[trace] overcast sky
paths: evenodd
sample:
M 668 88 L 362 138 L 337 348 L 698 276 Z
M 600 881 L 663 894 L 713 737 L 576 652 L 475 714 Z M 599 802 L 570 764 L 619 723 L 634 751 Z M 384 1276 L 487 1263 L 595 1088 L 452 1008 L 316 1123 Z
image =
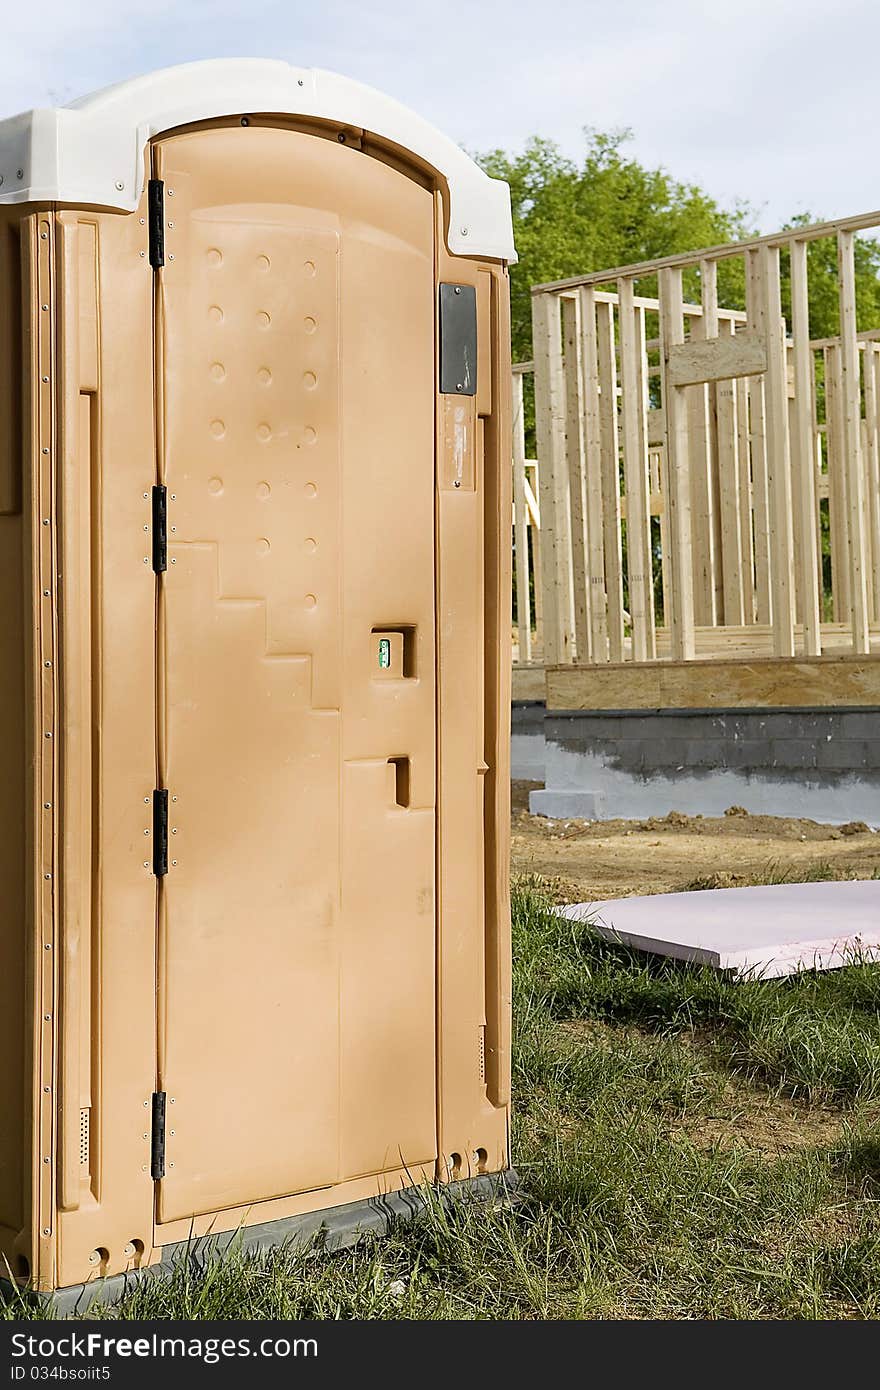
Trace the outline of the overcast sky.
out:
M 826 218 L 870 210 L 880 205 L 875 149 L 880 8 L 875 0 L 664 0 L 579 0 L 343 0 L 88 0 L 43 0 L 39 5 L 5 0 L 4 36 L 0 54 L 0 99 L 3 115 L 44 104 L 61 104 L 99 87 L 163 66 L 210 56 L 269 56 L 340 71 L 388 91 L 471 149 L 518 148 L 534 132 L 555 140 L 572 156 L 582 148 L 582 128 L 631 127 L 638 158 L 705 186 L 725 204 L 741 198 L 754 205 L 761 228 L 770 230 L 797 211 Z

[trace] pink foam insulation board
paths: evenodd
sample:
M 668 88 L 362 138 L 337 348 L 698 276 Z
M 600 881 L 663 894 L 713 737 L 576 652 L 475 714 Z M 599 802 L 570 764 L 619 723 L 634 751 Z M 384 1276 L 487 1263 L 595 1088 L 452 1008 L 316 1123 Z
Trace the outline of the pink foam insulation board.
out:
M 777 885 L 663 894 L 565 906 L 556 910 L 568 918 L 591 921 L 600 933 L 638 949 L 734 972 L 741 977 L 775 978 L 803 970 L 836 968 L 859 960 L 880 959 L 880 880 Z

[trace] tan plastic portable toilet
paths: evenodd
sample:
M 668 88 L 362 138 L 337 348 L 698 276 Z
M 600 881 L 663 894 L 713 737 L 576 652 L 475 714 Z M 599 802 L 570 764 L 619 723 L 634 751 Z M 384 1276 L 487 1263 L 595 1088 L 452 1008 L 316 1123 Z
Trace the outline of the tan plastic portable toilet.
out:
M 160 1262 L 188 1235 L 249 1229 L 266 1242 L 324 1223 L 340 1236 L 379 1223 L 414 1182 L 480 1181 L 509 1167 L 509 321 L 507 264 L 514 258 L 508 190 L 417 116 L 354 81 L 273 61 L 217 61 L 164 70 L 58 110 L 38 110 L 0 123 L 0 716 L 0 1251 L 13 1278 L 53 1291 Z

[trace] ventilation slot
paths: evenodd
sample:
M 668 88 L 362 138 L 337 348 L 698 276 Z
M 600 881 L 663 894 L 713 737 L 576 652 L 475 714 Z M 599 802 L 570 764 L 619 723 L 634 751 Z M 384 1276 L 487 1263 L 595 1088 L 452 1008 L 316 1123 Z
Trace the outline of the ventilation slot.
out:
M 387 760 L 394 769 L 394 789 L 395 805 L 400 808 L 410 808 L 410 761 L 408 757 L 394 757 Z
M 484 1024 L 479 1030 L 479 1074 L 481 1082 L 485 1083 L 486 1079 L 486 1057 L 485 1050 L 486 1028 Z
M 88 1169 L 90 1162 L 90 1108 L 82 1108 L 80 1112 L 80 1163 L 82 1168 Z

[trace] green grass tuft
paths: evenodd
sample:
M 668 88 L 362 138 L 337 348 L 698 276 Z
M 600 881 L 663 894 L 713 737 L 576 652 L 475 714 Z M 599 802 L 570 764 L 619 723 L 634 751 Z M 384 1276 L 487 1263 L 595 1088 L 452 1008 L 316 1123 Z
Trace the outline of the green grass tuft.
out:
M 197 1265 L 181 1259 L 171 1274 L 142 1282 L 111 1309 L 95 1309 L 101 1318 L 284 1319 L 779 1318 L 880 1317 L 880 1143 L 875 1124 L 880 1096 L 880 966 L 868 963 L 777 981 L 734 983 L 720 974 L 638 954 L 554 913 L 540 880 L 517 883 L 514 895 L 516 1159 L 523 1195 L 514 1205 L 464 1202 L 451 1210 L 428 1194 L 422 1220 L 345 1252 L 329 1253 L 318 1242 L 249 1259 L 237 1252 Z M 0 1317 L 22 1316 L 21 1302 L 12 1297 L 0 1309 Z

